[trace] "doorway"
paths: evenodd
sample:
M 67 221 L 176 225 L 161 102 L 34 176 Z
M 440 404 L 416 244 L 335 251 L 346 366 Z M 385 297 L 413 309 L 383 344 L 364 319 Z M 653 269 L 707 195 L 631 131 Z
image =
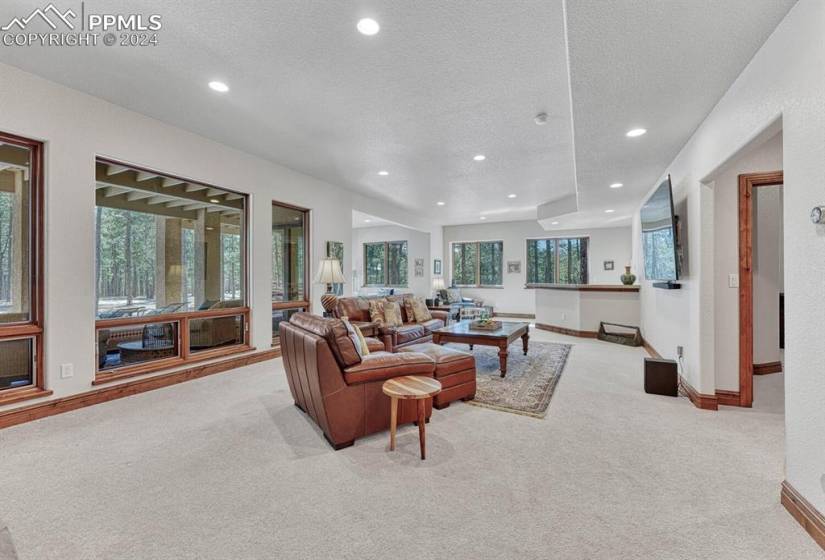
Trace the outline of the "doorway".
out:
M 753 403 L 753 373 L 765 373 L 782 370 L 780 360 L 758 364 L 760 371 L 754 372 L 755 297 L 754 272 L 756 268 L 754 245 L 756 240 L 754 235 L 757 227 L 754 210 L 757 202 L 756 189 L 784 186 L 783 171 L 745 174 L 739 175 L 739 361 L 739 406 L 751 407 Z M 779 310 L 780 300 L 778 294 L 775 304 Z M 777 335 L 777 350 L 779 346 L 779 335 Z M 780 222 L 779 235 L 783 229 Z M 759 305 L 765 305 L 760 298 Z

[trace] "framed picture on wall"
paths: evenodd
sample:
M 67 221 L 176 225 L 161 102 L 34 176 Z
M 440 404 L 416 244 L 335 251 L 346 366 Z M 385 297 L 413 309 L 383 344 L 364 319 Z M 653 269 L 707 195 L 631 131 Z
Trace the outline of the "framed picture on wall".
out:
M 326 256 L 338 259 L 342 272 L 344 271 L 344 243 L 336 241 L 326 241 Z M 343 284 L 333 284 L 332 286 L 334 295 L 343 296 Z
M 610 260 L 609 261 L 605 261 L 603 262 L 603 266 L 605 271 L 610 271 L 614 270 L 614 261 Z
M 521 261 L 507 261 L 507 274 L 519 274 L 521 271 Z
M 436 276 L 440 276 L 442 273 L 442 263 L 441 259 L 434 259 L 433 274 Z
M 424 277 L 424 258 L 417 258 L 414 260 L 415 268 L 414 273 L 416 277 Z

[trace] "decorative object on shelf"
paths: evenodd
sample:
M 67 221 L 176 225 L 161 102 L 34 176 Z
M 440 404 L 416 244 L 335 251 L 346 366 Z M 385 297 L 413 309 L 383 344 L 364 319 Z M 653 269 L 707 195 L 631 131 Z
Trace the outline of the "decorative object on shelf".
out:
M 340 268 L 340 270 L 343 270 L 344 249 L 344 243 L 336 241 L 326 241 L 326 257 L 332 257 L 338 259 Z M 343 283 L 333 283 L 333 293 L 339 296 L 343 295 Z
M 432 281 L 432 287 L 435 294 L 434 301 L 434 305 L 436 306 L 440 305 L 440 301 L 439 297 L 440 291 L 445 289 L 445 280 L 441 277 L 435 277 Z
M 414 262 L 415 266 L 414 273 L 415 277 L 424 277 L 424 258 L 415 258 Z
M 630 265 L 626 265 L 624 274 L 620 276 L 621 282 L 625 285 L 633 285 L 636 280 L 636 275 L 632 274 Z
M 605 271 L 610 271 L 614 270 L 614 261 L 610 260 L 608 261 L 604 261 L 603 263 L 603 267 Z
M 521 274 L 521 261 L 507 261 L 507 270 L 508 274 Z
M 336 257 L 325 257 L 320 260 L 318 272 L 314 280 L 315 284 L 326 284 L 327 289 L 326 294 L 331 295 L 335 295 L 333 288 L 333 284 L 343 284 L 345 279 L 342 273 L 340 262 Z
M 442 260 L 440 259 L 434 259 L 434 261 L 433 272 L 434 276 L 440 276 L 442 273 Z

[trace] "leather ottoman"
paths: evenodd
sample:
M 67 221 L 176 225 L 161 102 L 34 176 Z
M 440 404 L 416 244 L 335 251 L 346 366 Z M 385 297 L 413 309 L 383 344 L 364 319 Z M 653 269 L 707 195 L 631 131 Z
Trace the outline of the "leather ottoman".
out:
M 476 370 L 474 356 L 470 354 L 431 343 L 421 343 L 399 348 L 397 352 L 412 352 L 425 354 L 434 360 L 436 364 L 434 377 L 442 383 L 442 391 L 434 397 L 433 406 L 438 409 L 447 408 L 451 402 L 461 399 L 465 401 L 474 399 L 476 388 Z

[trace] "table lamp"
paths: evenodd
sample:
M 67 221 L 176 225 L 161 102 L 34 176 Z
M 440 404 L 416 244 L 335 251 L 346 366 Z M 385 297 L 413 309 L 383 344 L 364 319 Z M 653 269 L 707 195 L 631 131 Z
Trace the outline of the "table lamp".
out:
M 432 283 L 433 289 L 435 293 L 435 298 L 436 305 L 438 305 L 440 289 L 441 290 L 445 289 L 445 282 L 443 277 L 434 277 Z

